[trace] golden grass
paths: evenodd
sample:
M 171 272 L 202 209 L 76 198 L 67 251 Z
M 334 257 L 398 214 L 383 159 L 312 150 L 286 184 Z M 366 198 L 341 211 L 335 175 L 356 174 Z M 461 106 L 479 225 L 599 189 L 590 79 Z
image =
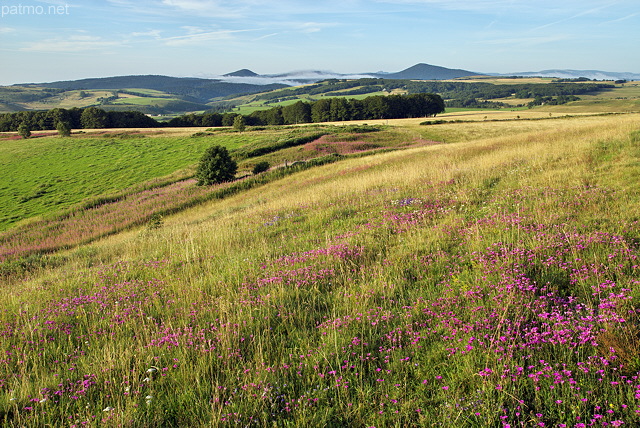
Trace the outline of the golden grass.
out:
M 18 396 L 22 406 L 44 386 L 57 385 L 46 358 L 62 360 L 77 347 L 87 354 L 77 359 L 78 374 L 95 373 L 98 382 L 82 403 L 59 397 L 80 420 L 114 407 L 113 416 L 104 426 L 221 426 L 224 413 L 235 412 L 263 418 L 258 426 L 327 426 L 330 419 L 336 426 L 425 426 L 441 421 L 456 420 L 455 426 L 498 426 L 498 415 L 515 400 L 522 399 L 531 414 L 553 412 L 558 401 L 575 399 L 555 390 L 529 398 L 533 387 L 528 378 L 508 384 L 507 394 L 496 393 L 498 379 L 481 379 L 478 372 L 522 362 L 493 355 L 493 348 L 463 355 L 447 355 L 441 330 L 421 340 L 419 349 L 401 341 L 389 363 L 364 359 L 355 361 L 354 368 L 365 375 L 348 377 L 353 389 L 329 388 L 335 381 L 315 379 L 317 369 L 336 374 L 346 358 L 359 359 L 359 348 L 351 348 L 354 339 L 365 338 L 374 352 L 386 332 L 398 333 L 423 320 L 431 330 L 431 318 L 420 318 L 422 309 L 451 301 L 442 308 L 464 321 L 482 307 L 459 308 L 456 302 L 477 284 L 495 280 L 521 258 L 508 256 L 505 264 L 478 266 L 474 254 L 493 243 L 507 249 L 525 247 L 542 237 L 501 221 L 484 225 L 480 220 L 521 218 L 532 225 L 542 223 L 553 230 L 555 216 L 578 216 L 580 221 L 566 226 L 592 227 L 581 221 L 605 213 L 614 234 L 616 221 L 629 222 L 639 209 L 624 199 L 593 199 L 580 207 L 565 211 L 558 203 L 571 204 L 584 190 L 601 189 L 611 180 L 613 192 L 619 189 L 624 163 L 638 159 L 628 133 L 638 129 L 640 114 L 557 119 L 553 120 L 455 123 L 426 127 L 412 121 L 405 126 L 408 137 L 438 130 L 457 136 L 456 143 L 419 147 L 350 159 L 300 172 L 269 184 L 165 218 L 162 228 L 133 230 L 69 252 L 63 266 L 35 273 L 18 287 L 4 287 L 0 320 L 32 333 L 42 320 L 32 315 L 65 298 L 99 291 L 104 302 L 109 292 L 136 300 L 144 296 L 143 316 L 107 327 L 110 318 L 128 304 L 122 299 L 101 312 L 79 305 L 76 313 L 53 318 L 77 327 L 72 334 L 59 333 L 52 345 L 40 345 L 49 355 L 26 355 L 30 366 L 14 364 L 20 377 L 3 398 Z M 327 248 L 345 237 L 350 247 L 363 249 L 357 259 L 314 259 L 314 273 L 329 265 L 337 274 L 330 279 L 298 284 L 272 283 L 261 288 L 247 288 L 297 266 L 274 263 L 283 256 L 296 256 L 305 251 Z M 433 199 L 440 207 L 434 228 L 426 217 L 420 226 L 399 233 L 389 227 L 367 228 L 387 214 L 410 214 L 413 207 L 394 211 L 395 202 L 406 198 Z M 190 347 L 150 347 L 150 341 L 170 332 L 178 334 L 207 327 L 207 338 L 215 337 L 220 354 L 207 354 Z M 317 407 L 300 407 L 288 416 L 259 397 L 272 392 L 283 388 L 288 401 L 312 390 L 321 398 Z M 580 357 L 562 345 L 532 351 L 532 364 L 544 360 L 573 369 Z M 317 323 L 369 311 L 384 314 L 379 323 L 368 322 L 321 332 Z M 406 406 L 419 406 L 427 415 L 416 420 L 413 407 L 398 407 L 400 420 L 391 412 L 379 417 L 379 398 L 407 392 Z M 59 412 L 52 416 L 37 412 L 32 420 L 4 419 L 15 426 L 45 426 L 67 411 L 38 402 L 36 409 Z M 166 367 L 167 376 L 146 382 L 133 397 L 123 393 L 125 384 L 139 384 L 150 366 Z M 623 336 L 608 336 L 601 340 L 632 360 L 637 348 Z M 482 408 L 471 409 L 466 417 L 449 403 L 469 400 L 469 391 L 483 391 Z M 504 317 L 522 315 L 506 294 L 504 300 L 482 301 Z M 270 386 L 253 396 L 230 397 L 230 390 L 256 384 Z M 621 387 L 607 389 L 606 402 L 593 402 L 606 408 L 624 398 Z M 106 327 L 110 335 L 88 336 L 88 346 L 72 341 L 83 328 L 89 333 Z M 606 383 L 583 378 L 579 386 L 590 389 Z M 607 257 L 608 247 L 597 253 L 583 252 L 579 257 Z M 583 418 L 591 409 L 591 402 L 571 416 Z M 268 299 L 268 305 L 245 304 L 254 297 Z M 421 256 L 445 257 L 423 266 Z M 412 276 L 415 268 L 426 275 L 416 284 Z M 550 421 L 568 421 L 564 414 L 548 416 Z M 389 369 L 379 381 L 376 367 Z M 556 191 L 570 191 L 561 199 L 552 194 Z M 146 395 L 153 396 L 154 405 L 143 403 Z M 520 202 L 528 209 L 522 217 L 518 209 Z M 446 389 L 431 381 L 442 377 Z M 297 364 L 304 353 L 309 366 Z M 594 401 L 605 395 L 594 388 Z M 331 420 L 330 411 L 346 418 Z M 477 421 L 471 412 L 487 414 Z M 398 357 L 411 356 L 410 366 Z M 23 340 L 16 335 L 13 343 L 22 346 Z M 226 352 L 238 348 L 243 356 Z M 503 330 L 486 331 L 488 337 Z
M 167 257 L 192 260 L 211 253 L 224 254 L 243 240 L 242 228 L 248 223 L 258 225 L 277 214 L 304 206 L 324 206 L 330 201 L 371 199 L 376 189 L 396 187 L 406 192 L 415 186 L 455 179 L 478 183 L 507 171 L 511 178 L 521 176 L 519 185 L 546 186 L 579 184 L 594 178 L 586 153 L 598 142 L 626 138 L 640 123 L 639 113 L 615 116 L 589 116 L 539 121 L 456 123 L 427 127 L 418 125 L 419 120 L 409 119 L 390 121 L 394 126 L 406 126 L 408 135 L 419 135 L 428 139 L 434 129 L 457 143 L 414 148 L 349 160 L 305 171 L 270 184 L 223 200 L 210 202 L 164 219 L 163 230 L 150 235 L 139 229 L 109 237 L 88 246 L 65 252 L 81 264 L 86 262 L 85 254 L 105 262 L 115 260 L 146 260 Z M 193 132 L 193 129 L 166 129 L 168 133 Z M 511 174 L 519 170 L 535 170 L 537 174 Z
M 640 112 L 640 99 L 637 98 L 633 99 L 598 99 L 572 102 L 565 105 L 555 106 L 543 106 L 537 109 L 541 112 L 553 112 L 570 114 L 591 113 L 601 112 L 602 113 L 617 113 Z
M 484 179 L 500 173 L 504 168 L 529 169 L 543 172 L 531 176 L 535 182 L 522 182 L 521 185 L 556 185 L 561 181 L 564 185 L 579 184 L 593 172 L 584 155 L 597 142 L 626 138 L 638 126 L 640 115 L 623 115 L 619 116 L 591 116 L 550 121 L 466 123 L 437 126 L 446 127 L 458 134 L 458 140 L 467 142 L 415 148 L 349 160 L 305 171 L 270 184 L 221 201 L 211 202 L 165 219 L 170 232 L 159 241 L 165 241 L 172 256 L 183 250 L 189 258 L 198 256 L 201 252 L 200 240 L 205 239 L 208 245 L 212 245 L 211 237 L 216 236 L 215 250 L 223 251 L 234 238 L 237 225 L 256 218 L 266 219 L 269 215 L 302 206 L 322 206 L 327 201 L 361 199 L 377 188 L 388 187 L 408 188 L 408 183 L 424 184 L 459 179 L 480 183 Z M 131 239 L 129 255 L 135 258 L 143 252 L 147 257 L 158 254 L 163 242 L 146 243 L 140 248 L 134 231 L 126 235 Z M 119 244 L 123 241 L 123 235 L 108 239 Z M 559 161 L 565 166 L 560 169 L 556 168 Z M 548 174 L 543 171 L 551 165 Z
M 555 120 L 455 123 L 427 127 L 419 125 L 420 119 L 405 119 L 389 121 L 392 126 L 405 127 L 407 135 L 429 139 L 436 132 L 451 144 L 420 147 L 349 160 L 305 171 L 270 184 L 220 201 L 214 201 L 164 219 L 164 231 L 154 238 L 142 237 L 139 229 L 107 238 L 92 246 L 132 259 L 161 257 L 164 253 L 173 257 L 183 251 L 188 258 L 201 256 L 203 238 L 209 247 L 207 251 L 224 251 L 236 237 L 238 224 L 257 219 L 266 219 L 284 210 L 295 211 L 296 207 L 322 205 L 327 201 L 361 198 L 377 188 L 390 187 L 406 188 L 409 183 L 429 183 L 461 178 L 479 182 L 510 165 L 523 169 L 543 170 L 550 165 L 555 166 L 546 173 L 531 175 L 536 182 L 520 183 L 524 185 L 553 185 L 559 182 L 579 184 L 592 173 L 585 154 L 594 143 L 624 138 L 640 124 L 640 113 L 615 116 L 582 116 Z M 556 162 L 564 162 L 564 169 L 557 169 Z M 172 131 L 185 132 L 182 127 Z M 109 260 L 117 256 L 103 256 Z

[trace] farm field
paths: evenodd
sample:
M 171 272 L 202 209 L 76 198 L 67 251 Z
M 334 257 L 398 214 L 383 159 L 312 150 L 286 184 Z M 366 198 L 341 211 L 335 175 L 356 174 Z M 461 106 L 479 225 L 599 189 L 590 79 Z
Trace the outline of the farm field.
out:
M 89 197 L 115 192 L 143 181 L 171 174 L 192 164 L 197 160 L 197 154 L 203 151 L 210 143 L 204 138 L 183 137 L 179 138 L 148 137 L 143 134 L 123 132 L 86 137 L 82 134 L 68 138 L 45 137 L 29 140 L 5 140 L 0 142 L 0 166 L 11 180 L 4 181 L 0 193 L 3 208 L 0 220 L 0 230 L 14 223 L 35 216 L 44 214 L 56 208 L 64 208 L 80 202 Z M 231 147 L 240 144 L 229 139 L 218 143 Z
M 8 140 L 17 143 L 4 145 L 6 169 L 11 172 L 13 179 L 2 189 L 5 202 L 4 218 L 8 229 L 14 223 L 24 223 L 0 235 L 0 260 L 12 259 L 38 252 L 48 252 L 90 241 L 146 222 L 153 218 L 232 192 L 258 185 L 321 162 L 332 162 L 343 156 L 435 143 L 380 127 L 311 126 L 307 127 L 283 127 L 242 132 L 227 129 L 203 130 L 184 137 L 185 128 L 160 130 L 92 132 L 80 134 L 80 138 L 62 138 L 41 136 L 35 140 Z M 238 160 L 241 179 L 236 183 L 214 187 L 197 187 L 193 178 L 194 165 L 205 143 L 227 146 Z M 276 166 L 275 170 L 258 178 L 249 176 L 254 165 L 260 161 Z M 45 170 L 52 178 L 43 179 L 35 174 Z M 296 168 L 280 168 L 292 163 Z
M 36 133 L 37 138 L 27 140 L 15 139 L 13 134 L 6 133 L 4 140 L 0 135 L 0 165 L 11 179 L 3 183 L 0 189 L 0 198 L 3 208 L 0 220 L 0 231 L 17 222 L 47 213 L 55 209 L 67 208 L 92 197 L 112 196 L 129 187 L 141 184 L 143 188 L 154 187 L 159 183 L 143 184 L 148 180 L 171 182 L 190 177 L 201 153 L 212 144 L 222 145 L 231 150 L 256 144 L 266 144 L 300 135 L 317 133 L 319 128 L 309 128 L 313 131 L 290 129 L 238 133 L 232 130 L 184 129 L 164 129 L 160 130 L 150 129 L 136 130 L 126 129 L 78 133 L 68 138 L 58 138 L 54 132 Z
M 8 90 L 20 93 L 18 100 L 12 103 L 0 103 L 0 112 L 9 112 L 19 110 L 46 110 L 56 108 L 70 109 L 75 108 L 84 108 L 92 106 L 98 106 L 102 108 L 115 109 L 126 107 L 131 109 L 144 108 L 155 113 L 167 111 L 163 109 L 182 112 L 192 110 L 203 110 L 208 107 L 204 104 L 184 101 L 178 96 L 160 91 L 149 89 L 141 89 L 103 90 L 99 89 L 85 90 L 74 90 L 58 91 L 59 93 L 43 98 L 42 93 L 46 93 L 46 88 L 32 87 L 13 87 L 9 89 L 0 87 L 0 98 L 6 95 Z M 27 94 L 32 94 L 31 98 Z
M 92 134 L 22 140 L 0 139 L 0 158 L 18 180 L 3 184 L 4 201 L 27 196 L 32 211 L 11 213 L 0 242 L 9 247 L 16 231 L 38 231 L 37 241 L 65 239 L 81 227 L 67 226 L 67 216 L 53 214 L 71 209 L 76 221 L 91 217 L 90 209 L 107 209 L 114 218 L 142 216 L 128 226 L 52 248 L 0 258 L 0 423 L 4 426 L 256 426 L 401 427 L 412 426 L 517 427 L 637 426 L 640 422 L 640 321 L 636 301 L 640 294 L 640 114 L 584 114 L 538 109 L 519 112 L 460 112 L 438 116 L 444 123 L 425 125 L 414 119 L 331 125 L 250 129 L 244 132 L 192 130 L 193 135 Z M 257 160 L 267 160 L 274 168 L 265 174 L 212 188 L 196 188 L 189 179 L 201 152 L 211 144 L 224 144 L 239 159 L 243 176 Z M 104 204 L 82 205 L 92 198 L 113 194 L 124 196 Z M 196 201 L 166 213 L 163 200 Z M 35 229 L 36 215 L 54 222 Z M 85 224 L 94 230 L 106 211 Z
M 248 115 L 256 111 L 270 109 L 276 106 L 284 107 L 285 106 L 294 104 L 299 101 L 308 102 L 316 101 L 325 97 L 323 95 L 319 96 L 305 96 L 297 96 L 295 99 L 277 102 L 273 102 L 267 103 L 259 101 L 250 101 L 235 108 L 231 111 L 245 115 Z M 383 95 L 388 95 L 388 93 L 379 91 L 381 92 L 374 92 L 358 95 L 346 95 L 342 96 L 337 92 L 331 94 L 330 98 L 359 99 L 363 99 L 370 96 Z M 400 94 L 404 92 L 394 91 L 394 93 Z

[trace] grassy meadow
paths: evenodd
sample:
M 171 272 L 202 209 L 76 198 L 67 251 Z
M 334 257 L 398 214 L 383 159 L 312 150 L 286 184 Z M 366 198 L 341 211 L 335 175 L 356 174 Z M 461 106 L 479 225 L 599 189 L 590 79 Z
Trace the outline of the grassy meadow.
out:
M 0 296 L 0 425 L 11 427 L 151 427 L 207 426 L 290 427 L 535 427 L 638 426 L 640 422 L 640 321 L 635 302 L 640 296 L 640 114 L 554 117 L 537 120 L 498 120 L 501 116 L 424 126 L 417 121 L 387 121 L 377 132 L 359 133 L 307 128 L 324 135 L 317 140 L 244 159 L 248 161 L 267 159 L 274 165 L 315 157 L 326 160 L 295 170 L 273 168 L 262 180 L 225 194 L 223 185 L 207 192 L 223 192 L 166 216 L 152 225 L 132 226 L 86 244 L 75 242 L 48 254 L 5 261 Z M 122 167 L 131 174 L 93 191 L 111 192 L 191 167 L 205 145 L 225 140 L 238 156 L 279 143 L 277 137 L 260 137 L 260 132 L 293 132 L 289 130 L 255 130 L 240 138 L 235 134 L 206 135 L 160 142 L 160 138 L 125 139 L 112 144 L 167 144 L 167 156 L 149 157 L 167 168 L 144 174 L 143 156 Z M 128 193 L 134 200 L 110 208 L 131 217 L 148 201 L 162 196 L 142 195 L 148 188 Z M 41 151 L 41 157 L 77 140 L 78 151 L 86 154 L 87 139 L 33 139 L 33 144 L 57 149 Z M 61 216 L 48 228 L 39 227 L 40 240 L 63 229 Z M 180 187 L 183 202 L 194 184 L 177 180 L 162 188 Z M 19 142 L 0 141 L 1 148 L 18 160 Z M 69 152 L 69 165 L 90 161 Z M 21 227 L 13 226 L 0 239 Z
M 93 197 L 122 194 L 127 188 L 152 187 L 159 185 L 154 181 L 172 181 L 191 177 L 193 168 L 206 148 L 213 144 L 222 145 L 232 150 L 253 145 L 267 144 L 305 134 L 304 130 L 300 131 L 291 129 L 238 133 L 232 130 L 221 129 L 210 132 L 179 129 L 164 130 L 122 130 L 82 133 L 75 133 L 69 138 L 49 137 L 36 138 L 28 140 L 16 139 L 11 135 L 4 139 L 0 138 L 0 167 L 9 179 L 0 185 L 0 231 L 18 222 L 49 213 L 53 210 L 67 208 Z
M 148 137 L 143 134 L 130 133 L 106 134 L 86 138 L 81 134 L 68 138 L 39 138 L 31 140 L 6 140 L 0 142 L 0 167 L 10 180 L 4 182 L 0 191 L 0 203 L 3 207 L 0 219 L 0 231 L 21 220 L 48 213 L 55 208 L 64 208 L 80 202 L 89 197 L 116 192 L 143 181 L 171 174 L 177 170 L 185 168 L 197 161 L 198 156 L 210 143 L 204 138 L 176 138 Z M 219 143 L 232 147 L 239 144 L 233 141 Z
M 23 269 L 24 263 L 20 260 L 32 255 L 26 266 L 41 262 L 41 255 L 92 241 L 140 225 L 157 222 L 159 218 L 212 199 L 219 199 L 321 164 L 331 163 L 349 156 L 360 156 L 368 153 L 434 143 L 422 140 L 416 133 L 408 133 L 382 126 L 309 126 L 305 127 L 279 127 L 238 132 L 230 129 L 202 130 L 183 137 L 185 129 L 153 131 L 147 133 L 113 131 L 86 138 L 84 134 L 70 138 L 44 137 L 27 140 L 13 140 L 4 147 L 7 168 L 13 179 L 2 189 L 6 208 L 7 231 L 0 233 L 0 262 L 10 262 L 1 266 L 0 274 Z M 213 144 L 223 145 L 229 149 L 239 164 L 238 181 L 217 186 L 199 187 L 193 177 L 195 165 L 204 148 Z M 265 162 L 274 167 L 267 173 L 252 177 L 252 170 L 257 162 Z M 51 177 L 41 184 L 40 172 L 46 172 Z M 29 156 L 16 156 L 16 147 Z M 182 168 L 163 176 L 177 167 Z M 155 168 L 146 165 L 155 162 Z

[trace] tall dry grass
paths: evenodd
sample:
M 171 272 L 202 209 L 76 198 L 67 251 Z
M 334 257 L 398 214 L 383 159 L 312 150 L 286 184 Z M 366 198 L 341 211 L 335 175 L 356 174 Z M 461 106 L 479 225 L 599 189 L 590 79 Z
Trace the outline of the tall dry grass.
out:
M 501 426 L 633 426 L 639 422 L 638 374 L 640 363 L 634 358 L 636 311 L 639 236 L 638 187 L 627 179 L 638 175 L 638 116 L 613 116 L 539 122 L 541 127 L 526 130 L 514 123 L 438 125 L 461 136 L 461 142 L 386 153 L 313 168 L 254 189 L 168 217 L 160 229 L 131 231 L 61 254 L 60 266 L 32 273 L 30 278 L 4 285 L 1 296 L 0 419 L 7 426 Z M 431 132 L 420 128 L 407 128 L 410 133 Z

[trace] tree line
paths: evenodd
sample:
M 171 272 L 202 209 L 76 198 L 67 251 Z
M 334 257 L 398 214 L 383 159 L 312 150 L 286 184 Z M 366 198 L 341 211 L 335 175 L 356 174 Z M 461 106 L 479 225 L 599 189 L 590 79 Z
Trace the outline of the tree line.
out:
M 243 117 L 245 124 L 251 126 L 282 125 L 339 121 L 431 117 L 445 111 L 445 103 L 439 95 L 426 93 L 408 95 L 372 96 L 364 99 L 326 98 L 309 102 L 301 101 L 285 106 L 277 106 L 270 109 L 257 111 Z M 168 121 L 168 126 L 233 126 L 239 113 L 207 113 L 185 115 Z
M 515 94 L 515 98 L 555 97 L 563 95 L 578 95 L 605 89 L 614 88 L 614 85 L 599 83 L 585 83 L 580 81 L 544 83 L 506 84 L 496 84 L 484 82 L 421 81 L 374 78 L 361 78 L 363 79 L 347 80 L 329 79 L 315 84 L 297 88 L 280 90 L 260 95 L 255 99 L 269 101 L 281 101 L 286 98 L 302 95 L 325 95 L 339 91 L 339 95 L 345 95 L 345 90 L 356 88 L 346 93 L 352 95 L 377 91 L 383 91 L 390 92 L 395 89 L 401 89 L 410 94 L 425 93 L 438 93 L 446 100 L 479 99 L 490 99 L 511 97 Z
M 256 111 L 246 116 L 235 113 L 208 112 L 203 114 L 190 114 L 177 117 L 162 123 L 137 111 L 106 111 L 97 107 L 64 109 L 58 108 L 46 111 L 28 111 L 0 114 L 0 132 L 18 131 L 21 127 L 25 130 L 83 129 L 120 128 L 144 128 L 168 126 L 173 127 L 187 127 L 191 126 L 210 127 L 235 126 L 239 117 L 244 125 L 255 126 L 296 124 L 317 122 L 430 117 L 445 111 L 445 104 L 441 97 L 435 94 L 422 93 L 407 95 L 373 96 L 363 99 L 327 98 L 309 102 L 300 101 L 287 106 L 277 106 L 267 110 Z
M 33 130 L 56 130 L 62 124 L 71 129 L 119 128 L 145 128 L 162 126 L 160 123 L 140 112 L 134 111 L 108 111 L 95 107 L 83 108 L 77 108 L 65 109 L 59 108 L 43 111 L 25 111 L 0 114 L 0 132 L 18 131 L 20 126 Z

